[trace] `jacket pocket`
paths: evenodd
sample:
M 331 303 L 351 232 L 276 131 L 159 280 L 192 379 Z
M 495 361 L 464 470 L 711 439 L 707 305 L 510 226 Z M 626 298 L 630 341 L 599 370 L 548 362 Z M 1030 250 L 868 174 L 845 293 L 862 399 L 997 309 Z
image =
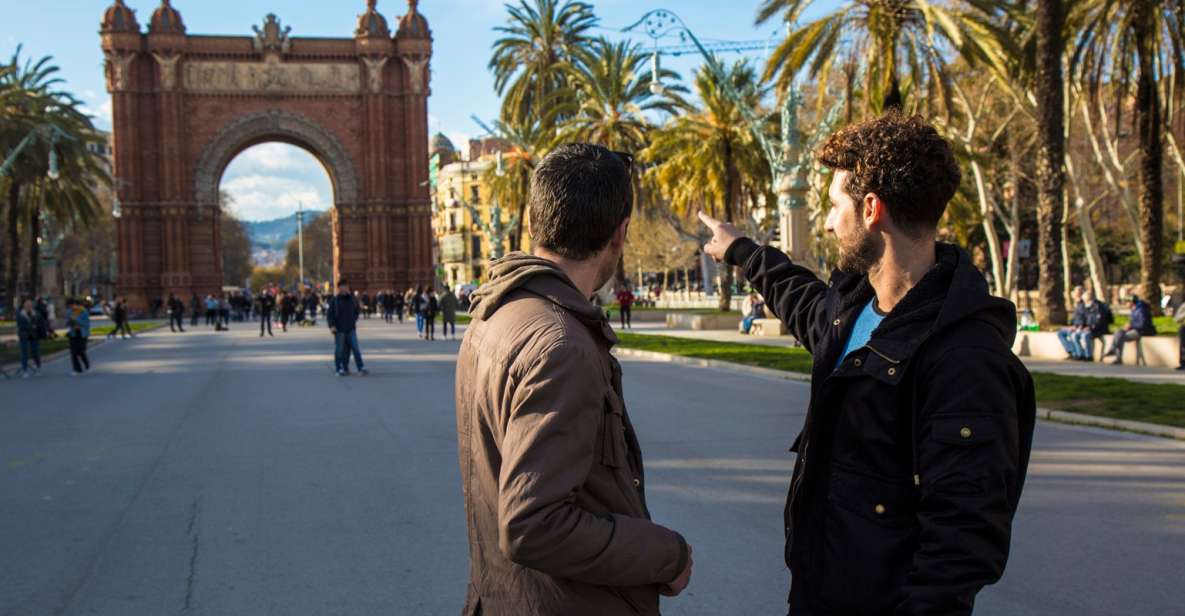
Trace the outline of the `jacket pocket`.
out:
M 1000 434 L 999 418 L 989 415 L 965 415 L 959 414 L 935 416 L 931 421 L 932 436 L 935 441 L 950 445 L 976 446 L 989 443 L 999 438 Z
M 822 547 L 818 554 L 822 571 L 821 598 L 827 609 L 846 614 L 876 614 L 891 613 L 899 590 L 910 567 L 913 553 L 916 549 L 918 532 L 913 487 L 908 481 L 896 482 L 833 468 L 829 492 L 824 510 L 824 529 Z
M 605 393 L 604 418 L 602 424 L 602 453 L 601 460 L 603 465 L 617 469 L 625 468 L 628 464 L 627 459 L 627 448 L 625 440 L 625 427 L 623 415 L 624 405 L 615 392 L 609 391 Z

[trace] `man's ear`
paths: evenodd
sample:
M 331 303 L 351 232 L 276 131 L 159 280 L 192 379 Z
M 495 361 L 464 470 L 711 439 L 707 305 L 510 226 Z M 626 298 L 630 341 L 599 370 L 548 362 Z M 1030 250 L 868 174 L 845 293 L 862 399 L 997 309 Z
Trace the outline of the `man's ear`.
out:
M 628 235 L 628 230 L 631 219 L 627 216 L 623 221 L 614 234 L 612 241 L 615 246 L 624 246 Z
M 862 202 L 861 214 L 865 225 L 869 230 L 883 230 L 884 225 L 888 224 L 888 217 L 887 208 L 885 204 L 876 193 L 871 192 L 866 194 Z M 875 229 L 878 225 L 882 229 Z

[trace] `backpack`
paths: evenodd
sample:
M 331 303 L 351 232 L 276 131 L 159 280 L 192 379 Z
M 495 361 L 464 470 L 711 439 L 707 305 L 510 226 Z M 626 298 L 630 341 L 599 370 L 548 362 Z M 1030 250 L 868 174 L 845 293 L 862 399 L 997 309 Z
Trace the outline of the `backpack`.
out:
M 1108 327 L 1114 323 L 1114 316 L 1108 304 L 1100 301 L 1100 317 L 1101 325 Z

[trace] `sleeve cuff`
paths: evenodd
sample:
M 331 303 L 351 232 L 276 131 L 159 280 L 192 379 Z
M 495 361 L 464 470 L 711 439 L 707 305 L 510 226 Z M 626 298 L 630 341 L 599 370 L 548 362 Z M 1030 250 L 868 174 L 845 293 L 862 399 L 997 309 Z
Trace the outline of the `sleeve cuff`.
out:
M 734 241 L 727 249 L 725 255 L 725 262 L 734 266 L 743 267 L 754 253 L 761 247 L 748 237 L 744 237 Z

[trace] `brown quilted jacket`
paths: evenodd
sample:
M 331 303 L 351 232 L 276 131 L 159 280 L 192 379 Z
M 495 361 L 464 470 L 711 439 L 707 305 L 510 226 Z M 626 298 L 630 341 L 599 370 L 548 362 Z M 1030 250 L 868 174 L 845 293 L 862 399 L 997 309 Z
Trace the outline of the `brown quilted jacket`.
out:
M 660 586 L 674 580 L 687 564 L 688 546 L 680 535 L 649 520 L 640 448 L 622 398 L 620 366 L 609 352 L 616 339 L 601 310 L 584 298 L 563 272 L 548 260 L 514 252 L 491 265 L 491 281 L 473 294 L 472 321 L 462 344 L 456 371 L 456 411 L 459 458 L 469 530 L 470 574 L 464 615 L 505 616 L 658 615 Z

